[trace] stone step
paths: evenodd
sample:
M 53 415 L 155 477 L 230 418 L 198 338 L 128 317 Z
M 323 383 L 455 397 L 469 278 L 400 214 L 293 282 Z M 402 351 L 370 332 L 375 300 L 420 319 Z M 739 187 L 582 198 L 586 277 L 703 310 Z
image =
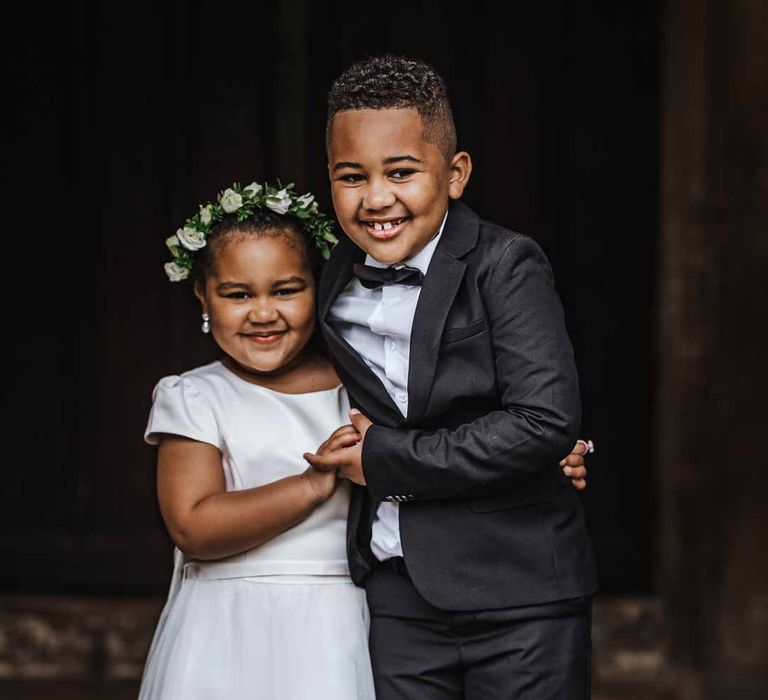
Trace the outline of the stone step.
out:
M 114 698 L 121 698 L 120 692 L 135 693 L 135 683 L 140 679 L 147 650 L 164 601 L 160 598 L 122 598 L 55 596 L 7 596 L 0 596 L 0 679 L 0 698 L 12 697 L 23 686 L 29 698 L 43 697 L 55 687 L 58 697 L 102 697 L 107 687 Z M 655 598 L 597 596 L 595 601 L 593 631 L 593 674 L 597 700 L 631 700 L 636 697 L 651 700 L 666 698 L 662 693 L 666 671 L 660 605 Z

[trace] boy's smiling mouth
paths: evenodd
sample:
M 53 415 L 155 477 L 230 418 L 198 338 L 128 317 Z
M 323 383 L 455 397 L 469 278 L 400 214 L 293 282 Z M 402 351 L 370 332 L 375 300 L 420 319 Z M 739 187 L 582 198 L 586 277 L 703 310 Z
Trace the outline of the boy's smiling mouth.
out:
M 399 233 L 404 227 L 410 217 L 399 217 L 401 218 L 381 219 L 375 219 L 361 220 L 368 234 L 380 240 L 391 238 Z

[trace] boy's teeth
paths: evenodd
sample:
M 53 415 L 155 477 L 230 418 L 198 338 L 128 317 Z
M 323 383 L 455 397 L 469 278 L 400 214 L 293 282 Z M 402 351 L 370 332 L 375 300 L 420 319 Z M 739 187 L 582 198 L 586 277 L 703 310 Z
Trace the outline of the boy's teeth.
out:
M 373 226 L 374 230 L 379 231 L 386 230 L 390 230 L 401 223 L 398 221 L 394 222 L 386 222 L 382 224 L 374 221 Z

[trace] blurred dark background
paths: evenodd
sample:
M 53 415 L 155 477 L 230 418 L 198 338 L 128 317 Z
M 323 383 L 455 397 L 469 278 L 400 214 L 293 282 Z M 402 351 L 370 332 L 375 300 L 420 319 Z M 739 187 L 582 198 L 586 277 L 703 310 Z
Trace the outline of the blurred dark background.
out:
M 464 200 L 480 214 L 536 238 L 552 261 L 579 367 L 584 412 L 581 436 L 595 440 L 585 501 L 602 583 L 596 622 L 597 679 L 616 697 L 764 698 L 768 660 L 768 562 L 766 558 L 764 396 L 768 366 L 764 344 L 768 308 L 766 215 L 768 208 L 768 9 L 760 0 L 642 1 L 555 0 L 548 3 L 363 3 L 294 1 L 235 3 L 163 1 L 125 3 L 81 2 L 16 5 L 17 20 L 4 31 L 4 308 L 6 377 L 2 389 L 5 461 L 0 529 L 0 625 L 0 679 L 51 677 L 133 686 L 170 576 L 170 545 L 155 502 L 155 451 L 142 441 L 154 382 L 216 358 L 218 349 L 199 331 L 199 313 L 189 288 L 166 281 L 164 240 L 203 202 L 231 183 L 282 179 L 317 194 L 323 209 L 331 213 L 324 146 L 325 96 L 333 78 L 354 60 L 384 51 L 415 56 L 431 62 L 447 81 L 462 149 L 470 151 L 476 168 Z

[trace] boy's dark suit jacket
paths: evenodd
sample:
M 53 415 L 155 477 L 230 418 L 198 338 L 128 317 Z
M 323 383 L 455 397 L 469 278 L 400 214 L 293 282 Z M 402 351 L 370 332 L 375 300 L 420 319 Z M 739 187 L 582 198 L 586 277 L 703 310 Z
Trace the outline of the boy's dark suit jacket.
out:
M 318 294 L 319 320 L 334 364 L 355 405 L 374 422 L 364 440 L 363 466 L 368 488 L 354 487 L 348 526 L 348 553 L 353 580 L 362 585 L 375 561 L 369 546 L 372 519 L 379 500 L 400 501 L 400 529 L 405 562 L 417 590 L 433 605 L 444 610 L 476 610 L 529 605 L 587 595 L 596 591 L 596 573 L 579 497 L 557 464 L 574 446 L 580 422 L 578 381 L 572 350 L 548 260 L 534 240 L 482 220 L 463 203 L 451 202 L 447 220 L 424 281 L 412 328 L 408 384 L 409 410 L 404 418 L 377 377 L 326 319 L 330 306 L 352 277 L 352 263 L 364 260 L 365 254 L 345 236 L 335 247 L 323 273 Z

